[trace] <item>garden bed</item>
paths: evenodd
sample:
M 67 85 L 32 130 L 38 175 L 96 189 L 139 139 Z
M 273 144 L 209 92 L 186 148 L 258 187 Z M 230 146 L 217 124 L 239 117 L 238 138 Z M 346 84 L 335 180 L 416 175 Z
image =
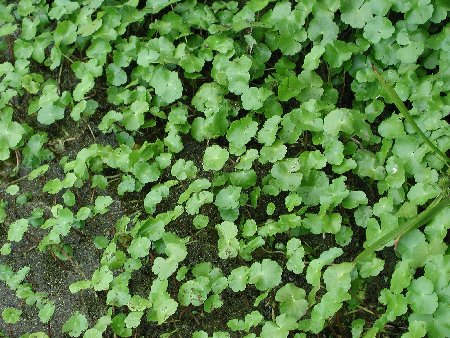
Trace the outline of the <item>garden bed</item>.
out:
M 449 19 L 450 8 L 445 1 L 203 1 L 57 1 L 53 2 L 20 0 L 0 4 L 0 292 L 0 336 L 30 338 L 59 337 L 247 337 L 446 337 L 450 336 L 448 289 L 450 276 L 447 231 L 450 226 L 449 167 L 450 132 Z

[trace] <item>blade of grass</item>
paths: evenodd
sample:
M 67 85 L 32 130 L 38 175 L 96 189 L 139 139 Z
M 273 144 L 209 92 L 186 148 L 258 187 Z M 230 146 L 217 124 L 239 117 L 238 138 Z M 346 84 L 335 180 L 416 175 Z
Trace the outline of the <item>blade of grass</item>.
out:
M 437 155 L 449 166 L 450 158 L 445 155 L 441 150 L 434 145 L 431 141 L 422 131 L 416 123 L 410 114 L 409 111 L 403 102 L 394 89 L 382 76 L 374 66 L 372 66 L 375 74 L 377 78 L 383 87 L 386 91 L 389 97 L 406 120 L 407 122 L 411 124 L 413 128 L 416 132 L 423 140 L 435 153 Z
M 355 258 L 354 263 L 359 263 L 364 260 L 364 258 L 381 249 L 388 243 L 393 240 L 397 239 L 406 233 L 412 230 L 417 228 L 431 220 L 431 218 L 437 214 L 437 213 L 450 205 L 450 197 L 443 193 L 442 193 L 422 212 L 414 218 L 392 230 L 367 248 Z

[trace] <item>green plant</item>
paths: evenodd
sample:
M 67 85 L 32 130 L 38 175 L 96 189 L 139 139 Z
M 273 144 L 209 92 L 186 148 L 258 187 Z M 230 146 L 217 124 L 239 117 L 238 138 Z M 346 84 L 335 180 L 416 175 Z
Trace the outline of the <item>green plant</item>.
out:
M 309 335 L 433 337 L 450 337 L 447 321 L 450 311 L 448 298 L 449 260 L 446 238 L 450 226 L 449 125 L 450 6 L 444 0 L 202 1 L 179 0 L 139 1 L 59 1 L 23 0 L 0 4 L 0 230 L 4 235 L 0 244 L 0 282 L 11 291 L 1 307 L 0 335 L 35 337 L 66 335 L 73 337 L 130 336 L 255 337 L 305 337 Z M 39 317 L 28 324 L 25 314 Z

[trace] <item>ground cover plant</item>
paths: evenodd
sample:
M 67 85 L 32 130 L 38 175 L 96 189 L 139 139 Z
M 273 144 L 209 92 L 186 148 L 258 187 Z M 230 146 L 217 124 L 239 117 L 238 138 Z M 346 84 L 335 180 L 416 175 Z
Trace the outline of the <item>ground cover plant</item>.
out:
M 447 232 L 450 225 L 450 126 L 450 3 L 446 0 L 280 0 L 221 1 L 173 0 L 55 0 L 0 1 L 0 337 L 217 337 L 405 337 L 450 337 L 450 261 Z

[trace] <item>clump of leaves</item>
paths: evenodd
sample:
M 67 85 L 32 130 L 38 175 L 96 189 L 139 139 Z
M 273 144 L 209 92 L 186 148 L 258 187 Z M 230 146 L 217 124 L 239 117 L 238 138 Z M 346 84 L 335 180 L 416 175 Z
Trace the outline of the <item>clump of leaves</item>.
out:
M 52 255 L 74 269 L 82 277 L 67 286 L 71 293 L 93 292 L 105 310 L 94 318 L 75 306 L 55 334 L 89 337 L 142 335 L 142 328 L 167 330 L 161 337 L 174 335 L 200 337 L 302 337 L 330 332 L 337 336 L 372 337 L 397 325 L 397 317 L 409 322 L 401 332 L 404 337 L 448 337 L 448 287 L 449 169 L 449 65 L 450 7 L 446 1 L 367 0 L 207 2 L 170 0 L 150 1 L 63 1 L 47 2 L 23 0 L 0 5 L 0 170 L 0 221 L 7 234 L 0 244 L 0 254 L 13 263 L 24 246 Z M 51 295 L 33 291 L 26 277 L 33 265 L 14 270 L 1 263 L 0 279 L 19 298 L 21 306 L 1 307 L 3 321 L 13 328 L 23 322 L 23 306 L 35 306 L 40 322 L 47 323 L 60 314 Z M 98 265 L 87 270 L 75 260 L 88 241 L 99 251 Z M 206 327 L 185 314 L 193 309 L 198 320 L 206 313 L 224 311 Z M 230 293 L 242 300 L 242 319 L 228 308 Z M 378 295 L 367 297 L 372 283 L 377 283 Z M 109 224 L 103 234 L 96 225 Z M 45 337 L 44 332 L 31 333 L 27 336 Z M 382 248 L 384 260 L 376 255 Z

